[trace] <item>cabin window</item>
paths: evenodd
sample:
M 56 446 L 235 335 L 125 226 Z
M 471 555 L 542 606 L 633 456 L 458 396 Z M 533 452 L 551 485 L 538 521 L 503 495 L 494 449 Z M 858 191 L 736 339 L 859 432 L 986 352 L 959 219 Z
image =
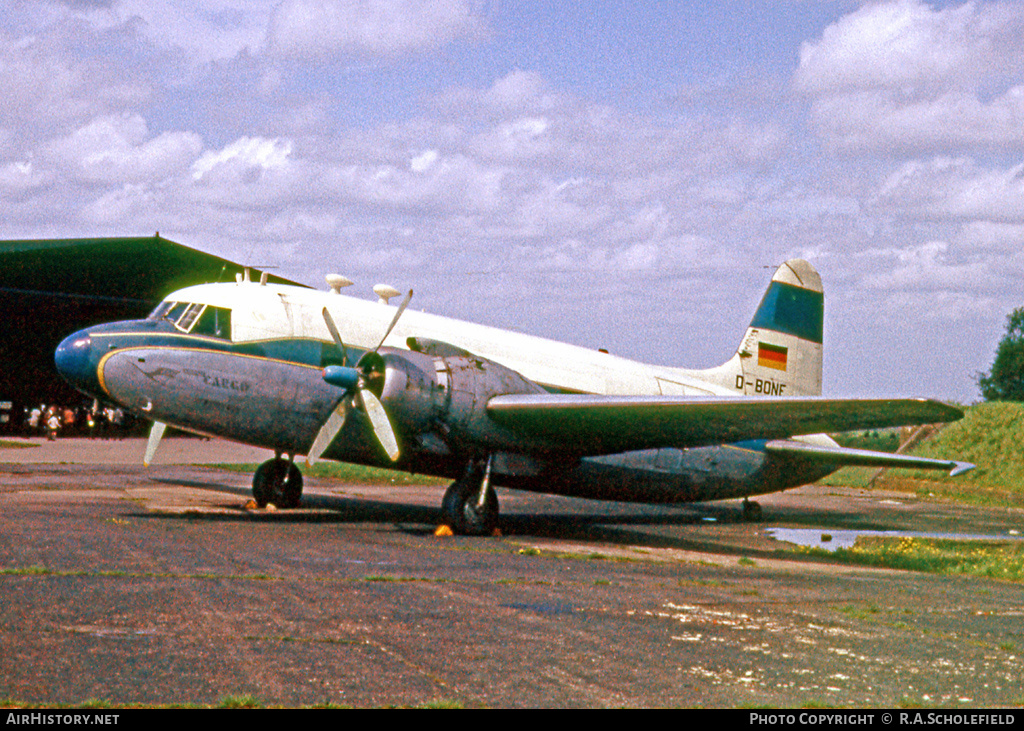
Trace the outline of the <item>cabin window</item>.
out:
M 231 309 L 207 306 L 192 328 L 191 334 L 210 336 L 223 339 L 231 339 Z

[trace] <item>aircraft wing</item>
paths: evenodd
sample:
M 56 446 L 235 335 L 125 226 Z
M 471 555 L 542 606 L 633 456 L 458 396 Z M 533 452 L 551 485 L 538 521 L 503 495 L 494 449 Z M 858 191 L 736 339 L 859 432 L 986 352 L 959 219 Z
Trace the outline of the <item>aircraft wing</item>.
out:
M 956 476 L 975 468 L 974 464 L 950 460 L 940 460 L 901 454 L 837 447 L 815 445 L 793 440 L 773 440 L 765 444 L 765 451 L 774 454 L 794 456 L 804 460 L 847 466 L 894 467 L 909 469 L 936 469 L 949 470 L 950 476 Z
M 556 445 L 560 450 L 585 456 L 667 447 L 685 448 L 754 440 L 784 440 L 791 436 L 953 421 L 964 416 L 961 410 L 933 400 L 919 399 L 832 399 L 821 397 L 763 398 L 708 396 L 621 396 L 560 394 L 494 396 L 487 404 L 487 412 L 495 421 L 522 436 Z

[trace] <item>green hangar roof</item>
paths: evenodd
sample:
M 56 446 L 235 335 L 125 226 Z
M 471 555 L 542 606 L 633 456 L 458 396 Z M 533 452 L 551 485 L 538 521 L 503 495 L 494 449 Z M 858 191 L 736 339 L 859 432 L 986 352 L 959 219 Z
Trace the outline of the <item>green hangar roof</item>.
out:
M 54 349 L 65 336 L 90 324 L 143 317 L 168 293 L 188 285 L 219 281 L 233 281 L 245 266 L 170 241 L 157 235 L 148 237 L 29 240 L 0 240 L 0 357 L 5 366 L 0 371 L 0 401 L 15 403 L 15 411 L 23 404 L 46 402 L 76 403 L 82 398 L 58 377 L 53 360 Z M 270 281 L 289 282 L 272 275 Z M 261 272 L 254 270 L 252 277 L 257 279 Z
M 0 287 L 58 294 L 135 298 L 141 300 L 158 301 L 169 292 L 188 285 L 217 281 L 232 281 L 236 273 L 243 271 L 242 265 L 187 247 L 156 235 L 151 237 L 0 241 Z M 272 276 L 271 281 L 287 281 Z

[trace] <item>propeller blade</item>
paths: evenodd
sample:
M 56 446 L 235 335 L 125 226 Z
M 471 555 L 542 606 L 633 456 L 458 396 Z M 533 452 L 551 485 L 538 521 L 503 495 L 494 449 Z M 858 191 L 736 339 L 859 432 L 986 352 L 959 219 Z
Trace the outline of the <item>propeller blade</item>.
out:
M 143 463 L 146 468 L 151 464 L 166 428 L 166 424 L 154 420 L 149 437 Z
M 391 461 L 396 461 L 399 456 L 399 450 L 396 438 L 387 415 L 381 403 L 375 395 L 367 389 L 363 388 L 358 392 L 364 410 L 371 422 L 375 434 Z
M 410 302 L 413 293 L 410 289 L 376 348 L 363 356 L 355 368 L 348 367 L 348 354 L 335 323 L 327 308 L 323 308 L 322 315 L 328 329 L 342 356 L 342 366 L 328 366 L 324 369 L 323 378 L 327 383 L 344 389 L 346 393 L 316 436 L 307 456 L 306 464 L 311 467 L 322 455 L 344 426 L 349 407 L 349 394 L 354 392 L 371 423 L 374 433 L 391 460 L 396 461 L 400 454 L 396 438 L 388 417 L 378 398 L 365 386 L 371 378 L 371 372 L 379 360 L 382 366 L 383 361 L 377 352 L 393 329 Z M 376 357 L 368 358 L 371 354 Z
M 339 402 L 317 434 L 306 458 L 307 467 L 313 466 L 319 459 L 333 441 L 345 424 L 349 408 L 349 399 L 346 395 Z
M 347 366 L 348 360 L 347 350 L 341 338 L 340 334 L 332 317 L 329 312 L 327 306 L 322 309 L 322 316 L 331 335 L 342 356 L 342 366 Z
M 380 349 L 380 348 L 397 323 L 399 319 L 407 307 L 413 295 L 413 290 L 410 289 L 397 311 L 386 331 L 374 351 L 375 352 Z

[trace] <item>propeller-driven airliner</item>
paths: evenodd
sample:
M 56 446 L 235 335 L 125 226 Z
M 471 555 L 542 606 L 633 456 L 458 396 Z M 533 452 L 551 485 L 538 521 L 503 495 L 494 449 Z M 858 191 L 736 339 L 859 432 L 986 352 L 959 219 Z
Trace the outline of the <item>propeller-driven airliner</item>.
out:
M 744 513 L 756 515 L 760 509 L 747 498 L 813 482 L 845 465 L 934 469 L 958 474 L 972 467 L 967 463 L 840 447 L 827 433 L 951 421 L 963 417 L 960 409 L 929 399 L 834 399 L 822 397 L 823 289 L 819 275 L 808 262 L 795 258 L 778 267 L 734 355 L 718 368 L 693 370 L 646 364 L 596 350 L 410 310 L 411 290 L 398 307 L 388 302 L 401 294 L 389 286 L 376 286 L 377 302 L 341 294 L 351 282 L 338 274 L 327 276 L 328 291 L 274 284 L 240 275 L 235 282 L 197 285 L 170 293 L 146 319 L 96 325 L 72 334 L 59 345 L 54 358 L 62 376 L 82 392 L 154 421 L 143 462 L 152 461 L 166 426 L 268 448 L 276 454 L 253 474 L 253 494 L 258 505 L 299 506 L 303 482 L 297 456 L 309 464 L 324 459 L 387 467 L 453 479 L 442 500 L 443 521 L 459 534 L 490 534 L 498 524 L 498 487 L 619 501 L 667 503 L 743 498 Z

